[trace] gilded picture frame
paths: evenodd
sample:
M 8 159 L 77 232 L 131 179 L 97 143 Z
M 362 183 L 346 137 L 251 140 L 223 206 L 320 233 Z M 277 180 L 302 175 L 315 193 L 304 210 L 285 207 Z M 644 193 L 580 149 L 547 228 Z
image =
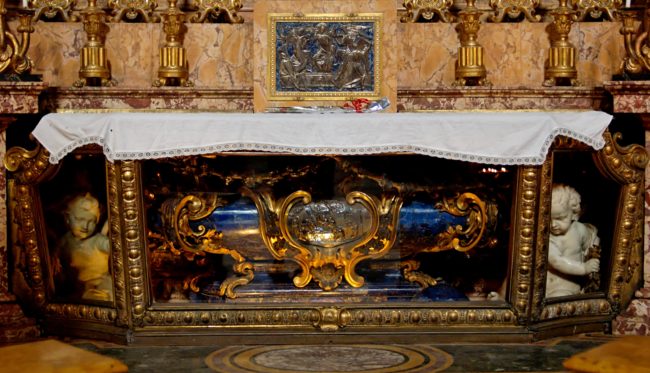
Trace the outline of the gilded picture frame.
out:
M 349 100 L 357 98 L 376 99 L 380 97 L 382 58 L 381 42 L 382 38 L 383 13 L 333 14 L 306 14 L 270 13 L 268 17 L 269 60 L 268 83 L 270 100 Z

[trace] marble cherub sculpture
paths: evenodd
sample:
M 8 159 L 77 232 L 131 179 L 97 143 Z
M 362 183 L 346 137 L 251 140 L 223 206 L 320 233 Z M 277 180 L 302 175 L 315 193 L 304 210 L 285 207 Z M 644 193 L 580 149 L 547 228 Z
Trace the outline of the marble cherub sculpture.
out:
M 110 242 L 105 232 L 96 230 L 100 217 L 100 209 L 98 200 L 89 194 L 75 196 L 68 204 L 64 214 L 65 222 L 69 229 L 60 240 L 58 247 L 58 255 L 69 260 L 69 266 L 77 272 L 77 281 L 83 285 L 82 299 L 109 301 L 113 301 L 113 293 L 112 280 L 109 269 Z M 58 258 L 54 258 L 57 264 Z
M 597 234 L 597 230 L 594 226 L 578 221 L 581 211 L 581 197 L 575 189 L 567 185 L 555 184 L 552 190 L 551 215 L 551 229 L 549 245 L 548 266 L 546 285 L 546 297 L 552 297 L 574 295 L 583 292 L 585 287 L 581 284 L 586 282 L 588 276 L 594 277 L 599 273 L 600 262 L 594 252 L 599 253 L 599 238 Z

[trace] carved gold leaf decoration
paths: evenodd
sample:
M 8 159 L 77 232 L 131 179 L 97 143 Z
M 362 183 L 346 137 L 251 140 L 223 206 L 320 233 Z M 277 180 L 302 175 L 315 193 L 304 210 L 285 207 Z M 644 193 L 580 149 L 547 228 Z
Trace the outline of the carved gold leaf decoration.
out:
M 35 13 L 33 17 L 33 21 L 36 21 L 42 18 L 49 20 L 56 20 L 57 15 L 61 15 L 64 21 L 69 22 L 78 22 L 78 16 L 71 14 L 73 8 L 76 2 L 75 0 L 30 0 L 29 5 L 31 9 L 35 10 Z
M 454 18 L 449 9 L 453 4 L 453 0 L 404 0 L 403 5 L 407 12 L 401 18 L 401 22 L 406 23 L 418 22 L 421 19 L 429 21 L 433 20 L 437 15 L 441 22 L 448 23 L 453 22 Z
M 228 23 L 241 23 L 245 20 L 236 12 L 241 9 L 242 5 L 241 0 L 197 0 L 199 11 L 190 18 L 190 22 L 197 23 L 202 23 L 210 20 L 215 22 L 221 18 L 225 19 Z
M 535 10 L 540 4 L 540 0 L 490 0 L 489 6 L 494 10 L 494 14 L 489 17 L 489 21 L 497 23 L 502 22 L 505 18 L 509 20 L 515 20 L 520 19 L 523 13 L 523 18 L 531 22 L 541 22 L 541 15 L 535 15 Z
M 379 199 L 357 191 L 346 194 L 345 202 L 350 206 L 359 205 L 365 210 L 370 222 L 359 229 L 364 232 L 356 232 L 355 237 L 345 240 L 329 238 L 325 240 L 314 239 L 314 243 L 310 243 L 296 236 L 289 221 L 292 209 L 297 205 L 308 206 L 312 203 L 312 196 L 307 191 L 297 191 L 284 198 L 276 200 L 268 190 L 256 191 L 245 188 L 243 194 L 254 200 L 260 215 L 260 230 L 263 240 L 269 251 L 277 260 L 289 260 L 299 264 L 300 272 L 292 278 L 295 287 L 304 287 L 314 279 L 322 289 L 329 291 L 337 288 L 344 278 L 352 287 L 361 287 L 364 283 L 364 278 L 355 273 L 357 264 L 364 260 L 381 258 L 390 250 L 396 240 L 398 215 L 402 202 L 400 198 L 393 196 L 383 196 Z M 316 237 L 323 234 L 330 238 L 333 233 L 324 229 L 327 223 L 304 228 L 304 237 Z M 341 228 L 332 223 L 337 229 Z
M 135 21 L 141 18 L 147 23 L 160 21 L 160 18 L 154 14 L 154 10 L 159 6 L 156 0 L 109 0 L 108 3 L 109 7 L 113 10 L 113 16 L 108 20 L 112 22 L 119 22 L 124 19 L 131 21 Z
M 221 284 L 217 295 L 232 298 L 236 298 L 235 288 L 249 283 L 254 278 L 253 266 L 246 258 L 237 251 L 226 248 L 222 244 L 222 233 L 214 229 L 207 228 L 203 225 L 199 225 L 194 229 L 189 223 L 206 218 L 221 204 L 216 193 L 201 196 L 189 195 L 182 198 L 175 207 L 172 219 L 176 241 L 182 251 L 201 256 L 207 254 L 228 255 L 234 259 L 233 270 L 235 275 L 224 280 Z M 203 276 L 195 276 L 186 284 L 194 292 L 200 292 L 197 282 Z
M 615 21 L 616 19 L 615 13 L 622 5 L 622 0 L 572 0 L 571 2 L 574 8 L 577 9 L 577 21 L 583 21 L 589 18 L 596 20 L 605 19 L 611 21 Z

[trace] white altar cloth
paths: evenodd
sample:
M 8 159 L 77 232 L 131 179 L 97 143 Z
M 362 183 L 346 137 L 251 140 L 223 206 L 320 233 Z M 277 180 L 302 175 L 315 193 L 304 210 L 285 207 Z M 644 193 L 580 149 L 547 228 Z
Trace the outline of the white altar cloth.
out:
M 108 161 L 148 159 L 232 151 L 256 151 L 316 155 L 332 154 L 349 155 L 395 153 L 413 153 L 449 159 L 491 164 L 542 164 L 556 135 L 564 135 L 588 144 L 597 150 L 604 146 L 603 133 L 612 119 L 611 115 L 597 111 L 559 111 L 555 112 L 448 112 L 351 114 L 345 113 L 310 114 L 276 113 L 56 113 L 43 116 L 33 132 L 34 137 L 50 152 L 50 163 L 57 163 L 76 148 L 90 143 L 102 146 Z

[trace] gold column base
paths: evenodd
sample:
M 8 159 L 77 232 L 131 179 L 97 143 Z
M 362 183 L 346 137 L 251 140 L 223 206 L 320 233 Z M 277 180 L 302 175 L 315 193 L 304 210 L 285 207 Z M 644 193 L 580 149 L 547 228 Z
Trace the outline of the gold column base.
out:
M 547 87 L 561 85 L 580 86 L 580 83 L 577 78 L 576 59 L 576 51 L 574 47 L 570 46 L 564 46 L 560 47 L 550 47 L 548 54 L 548 59 L 546 63 L 544 77 L 545 79 L 543 85 Z
M 485 86 L 491 85 L 490 81 L 486 79 L 486 70 L 483 61 L 483 57 L 484 51 L 482 46 L 463 46 L 459 48 L 458 57 L 455 74 L 456 79 L 453 85 L 456 86 L 466 86 L 470 85 Z
M 77 87 L 90 86 L 114 86 L 115 82 L 111 79 L 111 75 L 104 47 L 98 47 L 92 46 L 90 47 L 83 47 L 81 51 L 81 67 L 79 71 L 79 75 L 80 79 L 74 82 L 73 86 Z
M 189 81 L 189 70 L 184 47 L 170 46 L 160 48 L 160 67 L 158 71 L 158 79 L 153 82 L 153 86 L 157 87 L 166 86 L 179 86 L 190 87 L 194 86 L 193 82 Z

